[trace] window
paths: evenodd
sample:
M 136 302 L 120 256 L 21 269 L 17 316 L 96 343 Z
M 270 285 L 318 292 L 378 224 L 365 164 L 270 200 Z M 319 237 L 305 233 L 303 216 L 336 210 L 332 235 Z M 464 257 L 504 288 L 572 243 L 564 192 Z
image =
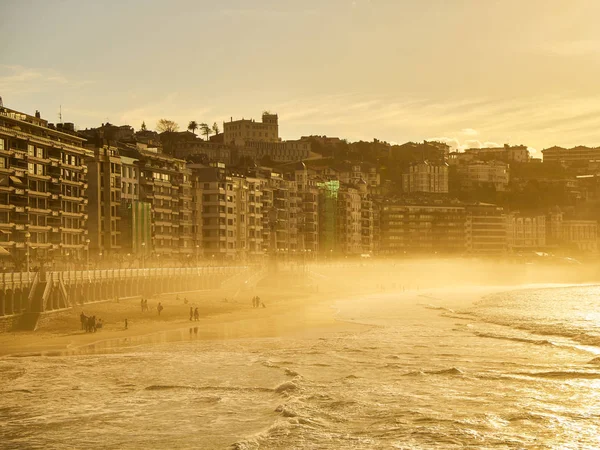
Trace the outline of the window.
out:
M 33 174 L 35 173 L 35 164 L 31 163 L 28 163 L 28 173 Z
M 42 148 L 37 148 L 36 151 L 36 156 L 39 158 L 44 158 L 44 149 Z
M 31 156 L 35 156 L 35 149 L 33 145 L 28 144 L 28 155 Z
M 0 150 L 5 150 L 5 143 L 4 139 L 0 139 Z
M 7 159 L 3 157 L 0 157 L 0 169 L 4 169 L 7 168 Z M 3 142 L 1 139 L 0 142 Z M 2 149 L 1 146 L 0 149 Z

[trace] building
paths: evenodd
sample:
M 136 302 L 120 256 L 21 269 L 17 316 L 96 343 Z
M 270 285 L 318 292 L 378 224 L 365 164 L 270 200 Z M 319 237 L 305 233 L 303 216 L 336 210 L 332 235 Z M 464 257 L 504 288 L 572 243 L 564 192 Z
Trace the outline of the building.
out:
M 309 170 L 304 163 L 300 162 L 295 165 L 293 172 L 293 178 L 297 186 L 299 212 L 298 213 L 298 237 L 299 251 L 308 254 L 304 257 L 314 258 L 319 249 L 319 221 L 318 208 L 319 192 L 313 170 Z
M 83 163 L 87 152 L 83 147 L 83 139 L 75 135 L 73 124 L 60 124 L 56 127 L 40 117 L 39 112 L 32 116 L 0 106 L 0 246 L 9 251 L 15 264 L 23 267 L 26 259 L 38 265 L 45 259 L 61 256 L 71 262 L 81 262 L 85 260 L 87 244 L 87 169 Z
M 560 164 L 566 167 L 580 167 L 597 166 L 600 162 L 600 147 L 595 147 L 577 146 L 569 149 L 555 146 L 541 151 L 543 152 L 543 163 Z
M 154 263 L 159 264 L 163 259 L 175 258 L 181 261 L 183 257 L 192 258 L 195 253 L 194 238 L 192 230 L 192 191 L 191 174 L 184 161 L 156 151 L 128 145 L 120 148 L 120 154 L 134 159 L 139 177 L 139 201 L 151 204 L 152 220 L 152 242 L 145 245 L 144 252 L 154 259 Z
M 238 144 L 241 142 L 251 141 L 256 142 L 280 142 L 279 134 L 278 119 L 277 114 L 272 114 L 268 112 L 264 112 L 262 116 L 262 122 L 256 122 L 251 119 L 242 119 L 223 123 L 224 144 L 229 145 L 244 146 Z
M 461 255 L 466 252 L 466 212 L 464 206 L 449 203 L 411 204 L 404 201 L 382 203 L 380 210 L 380 253 L 387 254 L 411 254 L 433 253 Z
M 289 162 L 300 161 L 311 158 L 316 158 L 320 156 L 311 151 L 311 142 L 302 140 L 296 140 L 272 142 L 268 141 L 238 141 L 241 147 L 237 149 L 239 157 L 249 157 L 259 162 L 262 158 L 268 158 L 272 161 L 277 162 Z
M 246 213 L 247 221 L 247 250 L 248 256 L 252 259 L 260 259 L 263 255 L 263 193 L 261 179 L 253 177 L 246 177 L 248 192 L 247 209 Z
M 511 213 L 506 215 L 507 221 L 507 246 L 509 250 L 516 251 L 528 250 L 532 251 L 545 249 L 546 245 L 546 218 L 544 215 L 526 216 L 516 213 Z
M 346 255 L 358 255 L 364 253 L 362 239 L 362 198 L 360 192 L 356 187 L 348 185 L 341 185 L 338 192 L 337 205 L 338 209 L 337 214 L 337 237 L 336 241 L 337 245 L 336 252 Z
M 489 161 L 494 160 L 509 163 L 528 163 L 530 158 L 528 147 L 523 145 L 511 146 L 506 144 L 502 147 L 476 148 L 470 148 L 460 153 L 453 153 L 452 157 L 465 161 L 474 161 L 474 160 Z
M 563 220 L 561 226 L 560 238 L 563 244 L 568 247 L 577 249 L 579 252 L 590 253 L 597 253 L 598 249 L 597 241 L 598 235 L 598 223 L 594 220 Z
M 437 193 L 448 194 L 448 164 L 434 164 L 424 161 L 425 162 L 414 163 L 410 164 L 402 175 L 403 192 L 408 193 Z
M 490 160 L 492 161 L 476 161 L 466 162 L 457 166 L 457 174 L 459 178 L 460 188 L 467 190 L 471 190 L 483 186 L 492 187 L 499 192 L 503 192 L 507 190 L 510 179 L 509 165 L 502 161 Z
M 338 245 L 337 241 L 338 235 L 337 230 L 338 212 L 337 201 L 340 188 L 340 180 L 330 179 L 328 180 L 321 180 L 317 182 L 317 186 L 319 194 L 318 199 L 319 235 L 319 252 L 327 257 L 333 256 L 333 252 L 337 250 Z
M 205 159 L 204 164 L 217 163 L 231 164 L 235 158 L 237 152 L 232 147 L 222 143 L 208 142 L 188 132 L 178 133 L 178 138 L 173 140 L 171 145 L 173 154 L 175 157 L 188 160 Z
M 598 223 L 594 220 L 565 219 L 565 214 L 556 207 L 548 214 L 547 241 L 549 245 L 556 248 L 584 253 L 596 253 L 598 249 L 597 241 L 598 231 Z
M 505 254 L 507 250 L 507 223 L 503 208 L 490 204 L 480 203 L 466 206 L 466 242 L 467 252 L 473 255 L 488 256 L 500 256 Z
M 120 252 L 122 242 L 120 238 L 121 202 L 122 183 L 121 172 L 121 158 L 117 147 L 104 145 L 98 148 L 92 148 L 93 155 L 85 159 L 88 169 L 89 191 L 88 189 L 89 209 L 88 229 L 89 235 L 89 250 L 93 257 L 107 258 Z
M 190 165 L 194 182 L 194 192 L 196 208 L 201 207 L 201 213 L 195 212 L 195 234 L 203 237 L 195 243 L 206 259 L 235 259 L 238 255 L 240 242 L 245 242 L 245 236 L 239 236 L 240 230 L 238 226 L 238 209 L 240 205 L 238 199 L 239 187 L 234 184 L 239 182 L 239 177 L 233 178 L 228 174 L 225 165 L 221 163 L 217 163 L 210 166 Z

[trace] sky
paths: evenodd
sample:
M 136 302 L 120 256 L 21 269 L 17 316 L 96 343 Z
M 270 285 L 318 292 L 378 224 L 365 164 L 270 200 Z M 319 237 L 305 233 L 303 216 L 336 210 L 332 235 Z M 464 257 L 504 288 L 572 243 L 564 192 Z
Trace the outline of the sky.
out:
M 0 94 L 6 107 L 32 114 L 37 109 L 49 122 L 57 122 L 60 108 L 65 122 L 74 122 L 78 128 L 99 126 L 102 122 L 139 127 L 143 121 L 152 129 L 161 117 L 176 121 L 184 130 L 190 120 L 210 123 L 242 118 L 259 119 L 264 110 L 279 113 L 280 135 L 287 140 L 310 134 L 337 136 L 353 141 L 378 139 L 398 143 L 428 139 L 445 140 L 458 149 L 507 143 L 528 145 L 534 152 L 550 146 L 600 145 L 600 12 L 599 0 L 259 0 L 188 1 L 124 0 L 1 0 L 0 25 L 4 40 L 0 48 Z

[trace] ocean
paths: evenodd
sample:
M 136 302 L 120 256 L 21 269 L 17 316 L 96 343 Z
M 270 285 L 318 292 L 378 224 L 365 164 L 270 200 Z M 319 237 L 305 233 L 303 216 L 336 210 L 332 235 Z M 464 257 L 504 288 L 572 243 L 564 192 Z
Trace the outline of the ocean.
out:
M 466 289 L 424 291 L 417 293 L 387 293 L 334 302 L 332 313 L 340 320 L 368 325 L 349 332 L 212 341 L 197 339 L 192 330 L 182 330 L 178 336 L 157 335 L 150 339 L 133 339 L 124 346 L 105 343 L 69 356 L 7 357 L 0 359 L 0 449 L 120 448 L 211 449 L 415 449 L 444 448 L 510 449 L 531 448 L 591 449 L 600 447 L 600 288 L 596 286 L 548 287 L 493 292 L 475 303 L 464 301 Z

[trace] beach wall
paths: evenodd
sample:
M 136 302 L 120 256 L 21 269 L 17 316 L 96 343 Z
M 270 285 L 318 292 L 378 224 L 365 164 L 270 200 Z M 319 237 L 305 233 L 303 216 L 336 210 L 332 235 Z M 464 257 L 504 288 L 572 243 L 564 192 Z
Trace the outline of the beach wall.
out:
M 20 281 L 26 279 L 22 276 L 5 278 L 0 286 L 0 332 L 16 330 L 34 330 L 39 327 L 39 321 L 51 320 L 54 312 L 69 310 L 75 305 L 81 305 L 130 297 L 149 297 L 166 293 L 216 289 L 225 281 L 245 273 L 252 273 L 253 269 L 245 266 L 230 266 L 228 267 L 207 267 L 197 268 L 113 270 L 91 271 L 51 272 L 41 277 L 36 275 L 31 282 L 28 278 L 25 284 Z

